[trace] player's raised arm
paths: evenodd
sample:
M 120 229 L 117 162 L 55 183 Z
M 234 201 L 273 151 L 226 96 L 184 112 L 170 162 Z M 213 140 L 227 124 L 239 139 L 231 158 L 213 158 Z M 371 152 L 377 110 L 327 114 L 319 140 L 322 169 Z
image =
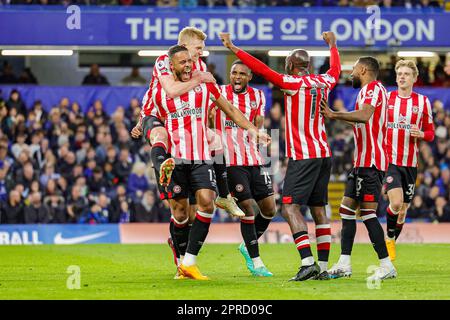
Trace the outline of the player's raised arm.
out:
M 336 43 L 336 38 L 334 32 L 328 31 L 322 34 L 324 41 L 329 45 L 330 51 L 330 69 L 326 72 L 331 78 L 332 76 L 332 81 L 325 79 L 328 86 L 332 89 L 338 82 L 340 76 L 341 70 L 341 65 L 340 58 Z
M 175 81 L 173 75 L 163 75 L 159 77 L 159 80 L 163 89 L 164 89 L 168 97 L 173 99 L 193 89 L 202 83 L 215 83 L 216 81 L 212 74 L 208 72 L 204 72 L 197 70 L 193 71 L 191 80 L 187 81 L 188 82 Z
M 266 80 L 283 89 L 295 90 L 298 89 L 298 84 L 294 83 L 286 83 L 283 79 L 284 75 L 279 73 L 275 71 L 259 60 L 248 53 L 235 46 L 232 42 L 229 33 L 220 33 L 219 35 L 225 47 L 226 47 L 231 51 L 245 64 L 255 73 L 260 75 L 266 79 Z

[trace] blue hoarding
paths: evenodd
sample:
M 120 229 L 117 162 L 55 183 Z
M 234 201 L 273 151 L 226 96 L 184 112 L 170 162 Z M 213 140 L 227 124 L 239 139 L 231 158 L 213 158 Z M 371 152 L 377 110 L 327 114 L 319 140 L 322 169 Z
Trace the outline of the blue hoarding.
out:
M 73 225 L 52 224 L 48 225 L 0 225 L 0 245 L 28 245 L 51 244 L 67 244 L 112 243 L 120 243 L 119 226 L 116 224 L 90 225 Z
M 275 47 L 298 46 L 323 46 L 322 32 L 328 30 L 335 31 L 340 47 L 358 47 L 370 45 L 380 48 L 388 47 L 395 41 L 403 47 L 450 47 L 450 39 L 444 31 L 450 28 L 450 14 L 439 11 L 393 10 L 367 9 L 348 9 L 344 10 L 328 9 L 309 10 L 299 7 L 277 10 L 271 8 L 248 10 L 204 10 L 200 9 L 185 11 L 141 7 L 124 10 L 105 8 L 101 10 L 85 7 L 69 6 L 71 7 L 48 10 L 32 10 L 4 8 L 0 10 L 0 45 L 72 45 L 95 46 L 141 46 L 166 47 L 175 44 L 178 33 L 184 26 L 195 26 L 203 30 L 208 35 L 207 46 L 221 46 L 217 33 L 224 31 L 231 32 L 235 37 L 237 44 L 243 46 Z

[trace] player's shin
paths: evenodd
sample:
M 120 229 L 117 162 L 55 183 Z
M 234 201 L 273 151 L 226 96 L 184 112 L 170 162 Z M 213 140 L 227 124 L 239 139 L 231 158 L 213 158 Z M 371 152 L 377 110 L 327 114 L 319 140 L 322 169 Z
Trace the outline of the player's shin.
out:
M 273 217 L 266 217 L 261 211 L 255 218 L 255 227 L 258 240 L 264 233 L 267 229 Z
M 190 231 L 190 227 L 188 222 L 189 218 L 186 218 L 186 220 L 180 222 L 176 221 L 174 221 L 174 226 L 173 231 L 177 246 L 180 258 L 184 257 L 187 247 L 189 236 Z
M 387 221 L 387 238 L 391 240 L 392 240 L 397 237 L 396 236 L 396 229 L 398 218 L 399 211 L 395 211 L 390 204 L 387 209 L 387 213 L 386 217 Z
M 340 264 L 347 265 L 351 264 L 350 258 L 356 233 L 356 219 L 355 210 L 352 209 L 346 206 L 341 204 L 339 211 L 342 220 L 341 239 L 341 255 L 339 261 Z
M 330 224 L 321 224 L 316 226 L 316 240 L 317 244 L 318 262 L 321 272 L 328 271 L 328 264 L 331 242 L 331 228 Z
M 213 214 L 197 211 L 196 216 L 191 228 L 189 235 L 189 239 L 187 248 L 185 256 L 182 263 L 186 266 L 196 265 L 196 258 L 208 234 L 211 221 Z
M 384 232 L 380 223 L 377 218 L 375 209 L 361 209 L 361 217 L 368 231 L 370 240 L 372 243 L 380 261 L 385 261 L 386 258 L 388 258 L 388 253 L 384 239 Z M 389 258 L 386 260 L 390 262 Z
M 259 248 L 257 238 L 254 221 L 255 220 L 254 216 L 247 216 L 241 218 L 241 225 L 240 223 L 242 237 L 243 237 L 249 256 L 253 259 L 259 257 Z M 259 267 L 258 265 L 254 267 Z

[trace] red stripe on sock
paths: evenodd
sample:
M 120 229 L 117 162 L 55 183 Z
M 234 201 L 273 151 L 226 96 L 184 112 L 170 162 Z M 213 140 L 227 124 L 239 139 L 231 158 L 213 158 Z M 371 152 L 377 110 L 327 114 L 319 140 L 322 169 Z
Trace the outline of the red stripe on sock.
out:
M 154 147 L 161 147 L 167 152 L 166 146 L 164 144 L 160 142 L 157 142 L 151 146 Z
M 303 244 L 305 245 L 297 246 L 298 251 L 299 250 L 306 248 L 309 248 L 310 246 L 310 244 Z
M 316 229 L 316 237 L 327 235 L 331 235 L 331 228 L 325 228 L 321 229 Z
M 308 235 L 303 235 L 299 237 L 294 240 L 294 241 L 296 244 L 300 242 L 305 240 L 309 240 L 309 239 Z
M 245 220 L 241 219 L 241 221 L 240 219 L 241 223 L 248 224 L 254 224 L 254 220 Z
M 392 211 L 389 205 L 387 208 L 387 213 L 391 216 L 396 216 Z
M 397 223 L 396 226 L 396 228 L 402 229 L 404 224 L 402 222 L 401 224 Z
M 206 218 L 202 216 L 197 213 L 196 214 L 196 219 L 197 219 L 202 222 L 210 224 L 211 222 L 211 218 Z
M 350 215 L 355 215 L 355 212 L 353 212 L 349 210 L 345 209 L 347 208 L 340 207 L 339 209 L 339 213 Z
M 317 250 L 324 250 L 329 251 L 330 249 L 330 247 L 331 243 L 329 242 L 322 242 L 324 243 L 317 244 Z
M 376 210 L 368 210 L 364 211 L 362 211 L 361 210 L 360 215 L 363 216 L 371 214 L 376 214 Z

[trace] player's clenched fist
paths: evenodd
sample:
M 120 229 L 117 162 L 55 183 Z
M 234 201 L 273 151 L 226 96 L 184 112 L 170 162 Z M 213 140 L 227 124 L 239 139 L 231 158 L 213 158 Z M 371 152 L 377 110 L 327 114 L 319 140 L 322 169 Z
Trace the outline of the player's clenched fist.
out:
M 219 33 L 219 36 L 224 46 L 230 49 L 233 45 L 233 42 L 232 44 L 230 33 Z
M 334 33 L 330 31 L 327 31 L 322 33 L 322 36 L 325 42 L 331 47 L 336 45 L 336 37 Z

